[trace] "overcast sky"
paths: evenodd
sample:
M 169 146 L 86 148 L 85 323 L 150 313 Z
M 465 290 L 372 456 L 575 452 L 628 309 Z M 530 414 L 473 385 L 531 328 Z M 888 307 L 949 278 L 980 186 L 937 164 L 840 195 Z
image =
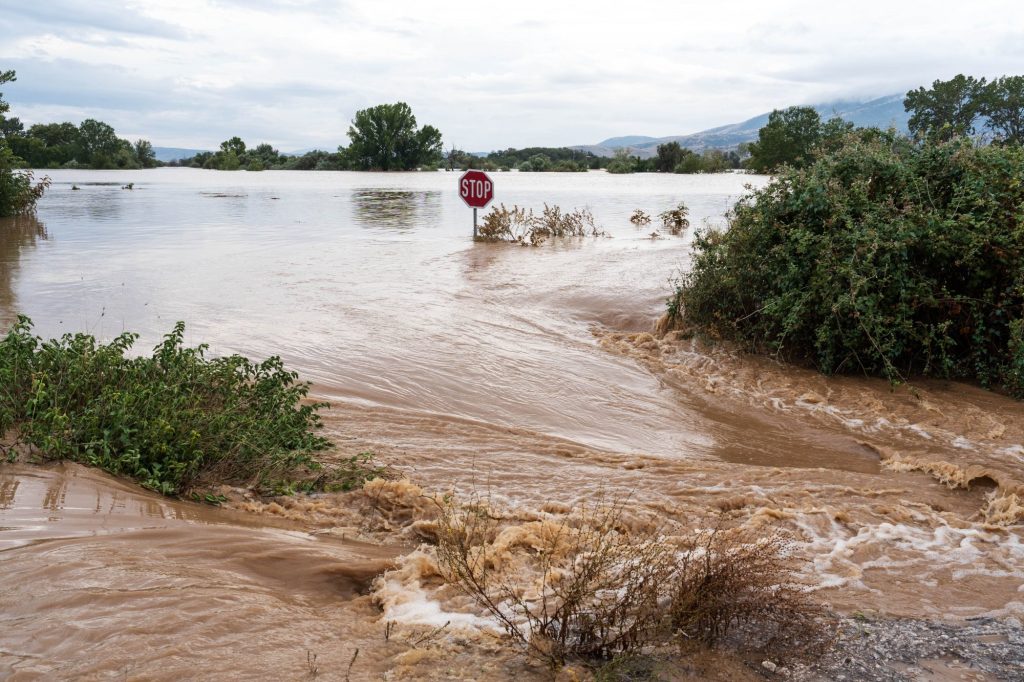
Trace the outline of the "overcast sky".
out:
M 0 0 L 0 70 L 15 68 L 19 81 L 4 86 L 4 96 L 25 123 L 99 118 L 113 125 L 122 137 L 150 139 L 155 146 L 211 148 L 235 133 L 251 144 L 267 141 L 284 151 L 348 143 L 345 133 L 356 110 L 384 102 L 408 101 L 421 124 L 436 125 L 449 145 L 473 151 L 537 145 L 556 146 L 593 143 L 618 134 L 679 135 L 745 119 L 776 107 L 896 93 L 962 72 L 982 77 L 1024 73 L 1024 2 L 992 0 L 973 2 L 831 2 L 707 0 L 703 2 L 496 0 L 434 2 L 427 0 L 139 0 L 125 3 L 96 0 Z

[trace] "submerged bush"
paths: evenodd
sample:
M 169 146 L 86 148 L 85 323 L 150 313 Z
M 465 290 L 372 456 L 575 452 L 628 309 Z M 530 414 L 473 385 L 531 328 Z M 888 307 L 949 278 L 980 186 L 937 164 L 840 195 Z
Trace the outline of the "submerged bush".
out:
M 510 210 L 503 204 L 493 207 L 483 218 L 483 222 L 478 231 L 478 238 L 487 241 L 506 241 L 535 246 L 540 244 L 551 237 L 569 237 L 604 236 L 605 233 L 596 226 L 593 215 L 588 209 L 579 209 L 563 213 L 559 206 L 550 206 L 545 203 L 542 212 L 538 215 L 533 213 L 532 209 L 519 208 L 516 204 Z
M 293 489 L 296 481 L 312 476 L 327 485 L 341 481 L 324 474 L 312 454 L 329 446 L 330 442 L 314 433 L 320 425 L 318 411 L 324 403 L 303 403 L 309 388 L 275 356 L 258 364 L 238 355 L 206 359 L 206 346 L 183 348 L 184 323 L 178 323 L 148 357 L 130 357 L 129 352 L 138 335 L 125 332 L 107 344 L 98 344 L 92 336 L 78 333 L 47 342 L 31 334 L 31 321 L 22 316 L 0 343 L 0 435 L 15 430 L 19 440 L 48 458 L 73 460 L 134 478 L 147 487 L 168 494 L 179 493 L 201 479 L 261 487 L 276 491 Z
M 976 147 L 965 141 L 919 145 L 889 132 L 855 135 L 802 170 L 784 169 L 774 181 L 736 204 L 726 232 L 707 231 L 696 234 L 692 270 L 682 278 L 669 305 L 669 316 L 705 330 L 710 336 L 737 340 L 750 349 L 775 353 L 785 358 L 809 361 L 823 372 L 862 371 L 900 381 L 911 374 L 975 379 L 984 385 L 1002 385 L 1018 396 L 1024 396 L 1024 333 L 1019 322 L 1024 314 L 1024 149 L 1011 147 Z
M 691 225 L 687 217 L 689 210 L 684 202 L 680 202 L 675 208 L 667 210 L 659 214 L 662 224 L 663 229 L 673 235 L 678 235 Z
M 20 161 L 0 140 L 0 217 L 10 216 L 32 212 L 35 208 L 36 204 L 50 184 L 49 178 L 45 177 L 37 183 L 32 172 L 28 170 L 17 170 L 17 165 Z
M 560 520 L 539 520 L 517 527 L 501 526 L 502 515 L 480 498 L 461 507 L 449 496 L 442 504 L 437 526 L 437 555 L 440 574 L 484 608 L 522 649 L 556 669 L 575 659 L 592 663 L 647 654 L 654 647 L 711 647 L 725 645 L 786 661 L 807 660 L 826 651 L 834 640 L 835 624 L 824 609 L 793 581 L 794 568 L 784 536 L 773 530 L 759 534 L 718 528 L 691 534 L 678 547 L 656 529 L 629 529 L 622 503 L 579 509 Z

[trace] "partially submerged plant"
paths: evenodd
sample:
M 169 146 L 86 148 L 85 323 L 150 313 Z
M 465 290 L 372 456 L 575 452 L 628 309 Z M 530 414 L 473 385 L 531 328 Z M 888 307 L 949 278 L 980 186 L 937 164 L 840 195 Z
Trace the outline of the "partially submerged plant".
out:
M 825 609 L 811 600 L 805 588 L 792 580 L 794 570 L 790 542 L 776 530 L 761 534 L 743 530 L 727 530 L 718 526 L 695 534 L 681 553 L 672 591 L 670 612 L 673 628 L 682 637 L 680 644 L 695 644 L 712 647 L 721 644 L 731 637 L 745 650 L 764 652 L 782 660 L 809 660 L 821 654 L 832 645 L 835 628 Z
M 636 209 L 633 213 L 629 221 L 638 227 L 648 225 L 651 221 L 651 216 L 641 209 Z
M 69 459 L 134 478 L 146 487 L 168 494 L 180 493 L 201 480 L 254 486 L 274 491 L 300 489 L 302 481 L 322 479 L 325 484 L 355 485 L 362 474 L 354 471 L 366 461 L 353 461 L 327 471 L 312 455 L 331 446 L 330 442 L 316 434 L 321 422 L 317 411 L 327 404 L 306 402 L 309 384 L 297 381 L 297 373 L 286 370 L 278 356 L 258 363 L 237 355 L 207 359 L 205 344 L 191 349 L 183 346 L 184 324 L 179 322 L 148 357 L 133 357 L 130 352 L 138 336 L 128 332 L 103 345 L 87 334 L 68 335 L 47 342 L 31 334 L 31 321 L 23 315 L 0 342 L 0 434 L 13 429 L 20 441 L 47 458 Z
M 659 217 L 662 221 L 663 229 L 674 235 L 680 235 L 689 225 L 688 214 L 689 210 L 684 202 L 679 202 L 679 204 L 674 208 L 661 213 Z
M 531 209 L 521 208 L 515 204 L 510 210 L 503 204 L 493 207 L 483 218 L 483 223 L 478 230 L 478 239 L 489 241 L 505 241 L 534 246 L 541 244 L 550 237 L 590 237 L 605 236 L 604 232 L 596 226 L 593 214 L 587 209 L 579 209 L 563 213 L 562 208 L 545 204 L 542 212 L 537 216 Z
M 541 520 L 508 527 L 491 504 L 476 497 L 462 507 L 448 496 L 441 505 L 437 535 L 437 558 L 442 577 L 463 590 L 499 624 L 517 645 L 554 668 L 575 659 L 591 663 L 642 654 L 653 646 L 675 644 L 685 649 L 726 645 L 770 655 L 776 660 L 806 660 L 823 652 L 833 643 L 834 623 L 823 607 L 812 601 L 805 590 L 792 580 L 795 572 L 787 541 L 777 530 L 761 534 L 718 527 L 693 534 L 679 547 L 668 542 L 659 529 L 627 530 L 622 503 L 584 508 L 556 520 Z M 510 554 L 516 546 L 526 550 Z
M 564 665 L 569 658 L 605 659 L 622 652 L 637 651 L 653 641 L 661 630 L 665 615 L 659 604 L 659 586 L 666 584 L 674 570 L 672 549 L 657 537 L 635 538 L 619 529 L 623 505 L 581 510 L 575 517 L 537 528 L 531 575 L 508 575 L 499 570 L 491 550 L 498 534 L 497 520 L 489 506 L 478 501 L 467 507 L 459 507 L 450 501 L 442 506 L 438 527 L 438 562 L 446 579 L 460 587 L 492 615 L 514 641 L 553 667 Z

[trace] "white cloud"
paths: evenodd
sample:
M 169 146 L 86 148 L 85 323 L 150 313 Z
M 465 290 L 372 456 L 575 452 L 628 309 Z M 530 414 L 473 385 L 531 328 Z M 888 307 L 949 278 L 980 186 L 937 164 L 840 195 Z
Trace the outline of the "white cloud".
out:
M 253 143 L 266 140 L 286 149 L 343 144 L 349 121 L 357 109 L 383 102 L 408 101 L 420 121 L 440 127 L 448 142 L 473 150 L 518 146 L 586 143 L 621 134 L 672 135 L 732 122 L 778 107 L 850 96 L 867 97 L 901 91 L 961 72 L 985 77 L 1020 72 L 1024 50 L 1024 7 L 1017 2 L 927 3 L 865 1 L 843 6 L 799 0 L 780 2 L 479 2 L 279 0 L 201 0 L 110 2 L 61 0 L 14 8 L 0 13 L 0 68 L 17 68 L 20 80 L 4 91 L 19 116 L 30 122 L 63 110 L 107 120 L 123 134 L 146 136 L 159 145 L 211 147 L 234 133 Z

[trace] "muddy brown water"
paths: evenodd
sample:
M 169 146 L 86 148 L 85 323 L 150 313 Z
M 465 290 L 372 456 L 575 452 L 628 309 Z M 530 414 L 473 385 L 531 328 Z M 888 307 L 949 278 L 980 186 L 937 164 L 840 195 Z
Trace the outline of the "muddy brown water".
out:
M 682 338 L 650 336 L 673 276 L 688 265 L 689 236 L 654 239 L 627 221 L 636 207 L 654 215 L 685 200 L 694 226 L 716 225 L 753 176 L 618 176 L 590 174 L 495 174 L 498 201 L 540 208 L 544 202 L 590 209 L 611 237 L 530 247 L 471 243 L 471 214 L 454 193 L 456 174 L 232 173 L 163 169 L 132 172 L 57 171 L 36 217 L 0 222 L 0 321 L 27 313 L 43 337 L 84 330 L 106 339 L 126 329 L 141 332 L 140 352 L 150 349 L 177 319 L 187 322 L 187 341 L 210 343 L 212 353 L 279 354 L 333 404 L 324 421 L 341 457 L 372 449 L 419 487 L 388 492 L 413 499 L 419 491 L 480 490 L 527 521 L 598 499 L 627 498 L 630 512 L 693 529 L 722 512 L 738 523 L 779 525 L 794 537 L 808 586 L 839 610 L 953 619 L 982 615 L 1024 617 L 1024 487 L 1024 410 L 1020 403 L 965 385 L 927 381 L 894 390 L 883 382 L 857 377 L 831 378 Z M 312 668 L 341 679 L 358 647 L 351 677 L 509 677 L 540 673 L 504 651 L 482 615 L 438 582 L 428 554 L 410 552 L 416 535 L 396 532 L 416 520 L 413 501 L 392 536 L 359 534 L 360 513 L 332 509 L 332 499 L 305 506 L 240 505 L 244 512 L 169 501 L 82 467 L 2 467 L 0 477 L 0 677 L 50 678 L 308 677 Z

